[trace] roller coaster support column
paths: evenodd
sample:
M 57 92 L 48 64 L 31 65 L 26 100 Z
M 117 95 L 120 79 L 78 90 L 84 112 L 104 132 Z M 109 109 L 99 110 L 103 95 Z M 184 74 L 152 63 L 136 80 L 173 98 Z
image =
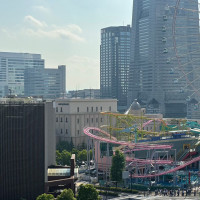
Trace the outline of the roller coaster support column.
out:
M 198 188 L 200 185 L 200 171 L 198 174 Z M 198 162 L 199 164 L 199 172 L 200 170 L 200 161 Z
M 109 168 L 108 164 L 110 164 L 108 162 L 109 158 L 108 160 L 109 156 L 109 143 L 107 143 L 107 147 L 106 156 L 107 157 L 106 160 L 106 184 L 107 182 L 108 172 Z
M 89 149 L 89 137 L 87 135 L 87 170 L 89 166 L 89 153 L 88 155 Z
M 94 140 L 92 138 L 92 156 L 93 166 L 94 164 L 93 168 L 96 164 L 95 161 L 95 155 L 94 148 L 95 150 Z
M 136 162 L 136 175 L 138 175 L 138 166 Z M 136 178 L 136 185 L 138 182 L 138 178 Z
M 135 139 L 135 143 L 137 143 L 137 129 L 136 127 L 134 131 Z
M 90 174 L 90 159 L 91 161 L 90 154 L 90 148 L 91 150 L 90 145 L 90 137 L 88 141 L 89 147 L 89 152 L 88 150 L 89 158 L 89 176 Z
M 89 171 L 89 176 L 90 174 L 90 139 L 91 138 L 87 137 L 87 168 Z
M 132 177 L 133 173 L 132 170 L 129 172 L 130 174 L 131 181 L 130 179 L 131 185 L 131 192 L 132 190 Z
M 95 158 L 95 166 L 97 173 L 97 183 L 98 181 L 98 159 L 99 155 L 97 155 L 101 152 L 99 152 L 100 148 L 100 145 L 98 140 L 95 142 L 96 146 L 95 151 L 97 152 L 95 152 L 97 156 L 96 155 L 97 159 L 97 161 Z
M 175 172 L 177 171 L 173 172 L 173 183 L 175 187 L 177 184 L 177 172 Z M 174 149 L 175 153 L 174 160 L 174 166 L 175 168 L 177 163 L 176 160 L 176 155 L 177 157 L 176 153 L 176 149 Z

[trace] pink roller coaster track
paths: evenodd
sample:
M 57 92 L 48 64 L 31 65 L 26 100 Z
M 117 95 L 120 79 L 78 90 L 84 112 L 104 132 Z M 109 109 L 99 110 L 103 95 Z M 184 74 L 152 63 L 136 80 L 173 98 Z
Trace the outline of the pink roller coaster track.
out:
M 172 147 L 173 146 L 167 145 L 159 145 L 143 144 L 133 143 L 122 141 L 117 141 L 117 139 L 116 138 L 111 136 L 106 132 L 98 128 L 94 127 L 88 127 L 83 130 L 86 135 L 96 140 L 101 141 L 107 143 L 117 144 L 122 145 L 126 145 L 132 147 L 134 151 L 148 150 L 157 149 L 171 149 Z M 161 173 L 156 174 L 144 175 L 133 175 L 134 178 L 149 178 L 153 177 L 160 176 L 171 173 L 175 172 L 180 169 L 184 168 L 189 165 L 195 162 L 200 161 L 200 156 L 199 156 L 184 164 L 169 170 Z M 161 160 L 150 160 L 134 159 L 133 162 L 137 162 L 139 164 L 171 164 L 171 161 Z M 91 133 L 90 131 L 96 131 L 101 133 L 110 138 L 110 139 L 97 136 Z M 129 163 L 131 161 L 130 159 Z
M 180 169 L 184 168 L 189 165 L 195 162 L 200 161 L 200 156 L 198 157 L 197 157 L 188 162 L 187 162 L 184 164 L 179 166 L 167 171 L 157 174 L 149 175 L 144 175 L 146 176 L 142 175 L 133 175 L 134 178 L 149 178 L 153 177 L 160 176 L 171 173 L 178 171 Z
M 94 127 L 86 127 L 88 128 L 84 128 L 84 133 L 88 136 L 92 138 L 103 142 L 117 144 L 121 145 L 130 146 L 132 147 L 134 151 L 148 150 L 157 149 L 170 149 L 173 147 L 170 145 L 157 145 L 143 144 L 133 143 L 122 141 L 116 141 L 118 140 L 114 137 L 111 137 L 111 139 L 105 138 L 98 136 L 95 135 L 90 132 L 90 130 L 96 131 L 101 133 L 108 137 L 111 135 L 102 130 L 98 128 Z
M 154 119 L 156 120 L 150 120 L 144 123 L 142 127 L 144 128 L 146 126 L 152 122 L 157 121 L 162 122 L 166 127 L 167 125 L 163 120 L 159 119 Z M 140 130 L 142 129 L 140 128 L 139 128 Z
M 172 164 L 172 161 L 170 160 L 151 160 L 137 159 L 136 158 L 134 159 L 127 158 L 126 160 L 127 162 L 131 162 L 133 164 L 137 163 L 144 164 Z

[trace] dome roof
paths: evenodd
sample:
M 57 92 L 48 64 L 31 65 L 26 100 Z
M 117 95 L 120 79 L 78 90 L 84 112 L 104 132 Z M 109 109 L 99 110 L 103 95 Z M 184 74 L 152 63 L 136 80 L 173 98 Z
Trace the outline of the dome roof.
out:
M 140 110 L 141 108 L 140 104 L 137 102 L 137 99 L 135 99 L 131 106 L 131 110 Z

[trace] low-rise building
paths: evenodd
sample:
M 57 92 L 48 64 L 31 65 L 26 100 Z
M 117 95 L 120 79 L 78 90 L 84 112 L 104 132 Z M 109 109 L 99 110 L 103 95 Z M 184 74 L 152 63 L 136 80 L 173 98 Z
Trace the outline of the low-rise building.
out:
M 117 112 L 117 99 L 57 99 L 55 100 L 56 116 L 56 133 L 57 143 L 60 141 L 64 141 L 73 142 L 73 145 L 77 147 L 79 145 L 86 144 L 86 137 L 83 132 L 83 128 L 87 126 L 90 127 L 100 127 L 106 124 L 107 116 L 101 114 L 101 112 L 113 112 L 111 113 Z

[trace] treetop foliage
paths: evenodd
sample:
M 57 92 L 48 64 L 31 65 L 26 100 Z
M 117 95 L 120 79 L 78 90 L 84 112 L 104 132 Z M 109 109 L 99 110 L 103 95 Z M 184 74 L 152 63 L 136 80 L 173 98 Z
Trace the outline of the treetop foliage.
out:
M 82 184 L 79 189 L 78 192 L 77 200 L 100 200 L 99 194 L 98 193 L 96 189 L 93 185 L 89 184 L 84 185 Z
M 57 196 L 57 200 L 77 200 L 74 198 L 74 194 L 72 190 L 70 189 L 66 190 L 68 189 L 63 190 L 63 192 L 59 195 Z
M 36 200 L 54 200 L 54 196 L 50 194 L 44 194 L 46 193 L 43 194 L 38 196 Z

